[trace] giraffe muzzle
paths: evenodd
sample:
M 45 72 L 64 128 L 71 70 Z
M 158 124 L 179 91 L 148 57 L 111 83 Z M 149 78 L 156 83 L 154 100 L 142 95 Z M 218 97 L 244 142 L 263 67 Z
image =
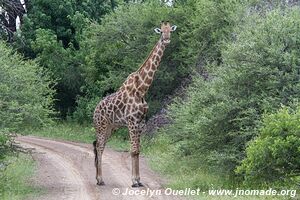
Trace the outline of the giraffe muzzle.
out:
M 163 40 L 163 43 L 168 44 L 170 43 L 170 39 L 167 39 Z

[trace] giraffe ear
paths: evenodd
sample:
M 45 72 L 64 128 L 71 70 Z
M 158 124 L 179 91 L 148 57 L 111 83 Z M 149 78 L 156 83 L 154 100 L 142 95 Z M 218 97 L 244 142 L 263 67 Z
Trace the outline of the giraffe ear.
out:
M 174 24 L 171 28 L 171 31 L 175 31 L 177 28 L 176 24 L 175 26 Z
M 157 28 L 155 28 L 154 31 L 159 34 L 161 33 L 161 29 Z

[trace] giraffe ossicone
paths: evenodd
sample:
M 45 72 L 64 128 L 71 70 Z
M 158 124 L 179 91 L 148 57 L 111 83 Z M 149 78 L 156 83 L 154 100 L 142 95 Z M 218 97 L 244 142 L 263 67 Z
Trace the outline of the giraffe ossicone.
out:
M 152 83 L 156 71 L 157 71 L 166 46 L 170 43 L 170 33 L 176 30 L 177 26 L 174 25 L 171 27 L 169 22 L 162 22 L 160 28 L 153 29 L 162 35 L 147 58 L 137 71 L 130 74 L 120 88 L 114 93 L 102 99 L 95 109 L 93 119 L 94 124 L 96 131 L 96 141 L 92 144 L 94 144 L 96 175 L 97 185 L 104 185 L 104 182 L 102 178 L 102 155 L 107 141 L 113 131 L 120 127 L 128 126 L 131 146 L 132 170 L 132 187 L 138 187 L 142 186 L 140 181 L 139 164 L 140 142 L 140 137 L 144 126 L 145 126 L 144 119 L 148 109 L 148 106 L 145 100 L 145 95 Z

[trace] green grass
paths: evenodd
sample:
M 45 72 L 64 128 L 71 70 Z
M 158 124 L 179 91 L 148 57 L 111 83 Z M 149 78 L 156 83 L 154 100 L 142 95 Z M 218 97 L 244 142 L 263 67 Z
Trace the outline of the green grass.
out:
M 5 170 L 0 172 L 0 200 L 16 200 L 23 199 L 29 196 L 37 194 L 40 192 L 37 188 L 32 187 L 28 181 L 33 175 L 36 167 L 34 162 L 29 155 L 26 155 L 21 153 L 16 157 L 9 156 L 3 161 L 9 164 Z
M 50 126 L 39 129 L 27 129 L 22 133 L 26 135 L 31 135 L 50 138 L 55 139 L 59 139 L 76 142 L 89 143 L 91 144 L 95 139 L 95 131 L 92 125 L 82 125 L 74 123 L 66 122 L 60 122 Z M 122 128 L 114 132 L 109 139 L 107 146 L 111 147 L 118 151 L 128 151 L 129 149 L 128 133 L 126 129 Z
M 107 145 L 117 151 L 129 151 L 130 149 L 129 135 L 128 130 L 127 128 L 120 128 L 114 132 L 109 140 Z
M 47 126 L 41 129 L 29 129 L 22 132 L 26 135 L 31 135 L 50 138 L 55 139 L 59 139 L 71 141 L 76 142 L 91 143 L 95 140 L 95 136 L 94 129 L 91 125 L 90 127 L 86 125 L 81 125 L 74 123 L 58 123 Z

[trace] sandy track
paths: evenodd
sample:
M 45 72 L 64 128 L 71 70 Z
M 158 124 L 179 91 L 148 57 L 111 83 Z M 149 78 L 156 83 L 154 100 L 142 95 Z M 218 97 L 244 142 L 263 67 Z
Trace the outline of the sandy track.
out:
M 138 193 L 149 190 L 159 190 L 164 191 L 162 185 L 164 181 L 148 168 L 145 160 L 142 156 L 140 159 L 140 166 L 141 180 L 145 187 L 141 188 L 131 188 L 131 161 L 129 153 L 125 152 L 117 152 L 108 148 L 105 149 L 103 157 L 103 176 L 106 186 L 97 186 L 95 177 L 94 156 L 92 149 L 92 145 L 47 139 L 29 136 L 21 136 L 15 139 L 24 147 L 33 149 L 33 156 L 38 162 L 38 169 L 37 176 L 33 179 L 33 184 L 46 190 L 46 194 L 36 197 L 32 197 L 29 199 L 40 200 L 58 200 L 62 199 L 83 200 L 95 200 L 134 199 L 177 199 L 176 196 L 153 195 L 151 198 L 150 195 L 112 195 L 112 189 L 117 188 L 123 193 L 128 189 Z

